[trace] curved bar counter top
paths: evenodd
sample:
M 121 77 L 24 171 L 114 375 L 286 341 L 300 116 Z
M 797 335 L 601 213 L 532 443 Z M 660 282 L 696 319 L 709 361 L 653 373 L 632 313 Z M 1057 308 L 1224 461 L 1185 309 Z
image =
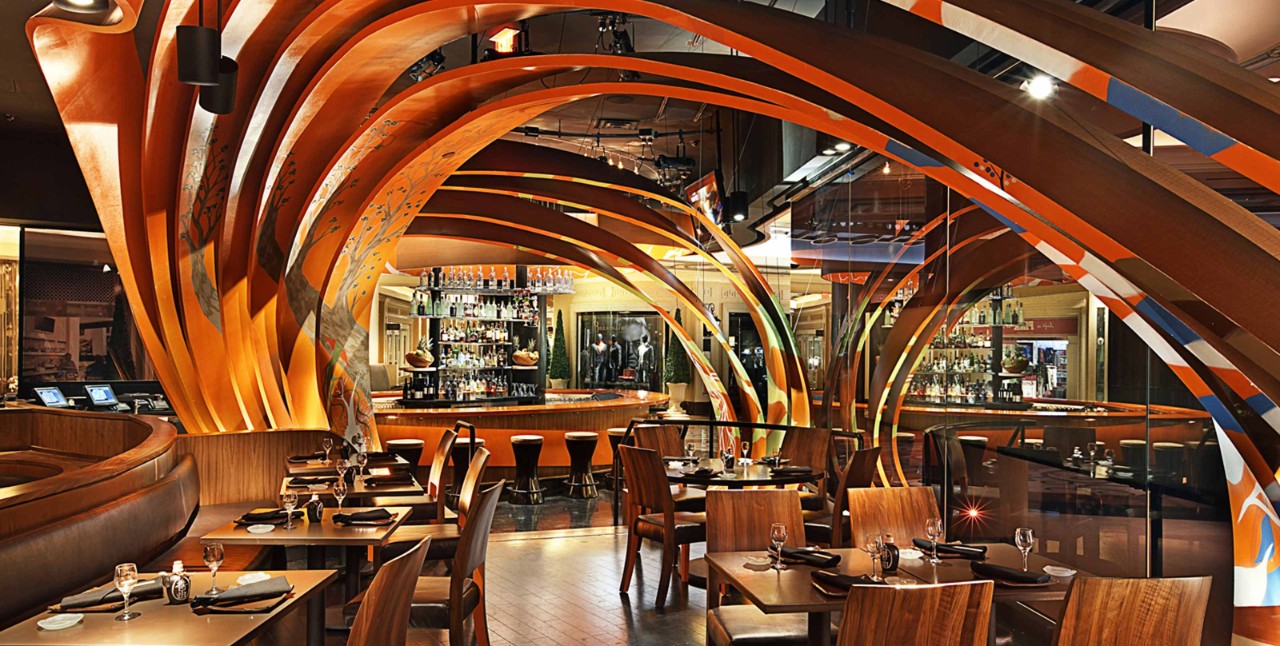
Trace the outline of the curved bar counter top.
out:
M 376 400 L 375 414 L 379 435 L 383 441 L 407 438 L 423 439 L 425 444 L 421 466 L 428 466 L 443 431 L 452 427 L 459 420 L 475 425 L 477 437 L 486 439 L 485 446 L 491 453 L 486 481 L 514 474 L 514 459 L 510 439 L 513 435 L 530 434 L 544 436 L 538 467 L 543 475 L 560 475 L 568 472 L 569 458 L 563 438 L 565 432 L 588 431 L 600 433 L 592 460 L 592 465 L 608 465 L 612 463 L 612 454 L 606 431 L 610 428 L 627 426 L 631 419 L 648 417 L 651 408 L 664 406 L 669 400 L 667 394 L 643 391 L 597 390 L 557 390 L 548 392 L 548 400 L 545 404 L 481 407 L 425 408 L 400 408 L 392 397 Z M 617 399 L 592 400 L 591 396 L 600 393 L 617 394 Z

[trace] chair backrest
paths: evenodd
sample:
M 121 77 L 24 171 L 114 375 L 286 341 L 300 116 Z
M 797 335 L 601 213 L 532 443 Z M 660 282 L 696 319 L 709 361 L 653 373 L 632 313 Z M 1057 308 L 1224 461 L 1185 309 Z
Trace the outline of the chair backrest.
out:
M 428 495 L 436 498 L 440 498 L 440 485 L 445 467 L 448 461 L 453 445 L 457 438 L 457 432 L 453 430 L 445 430 L 442 434 L 440 441 L 435 452 L 428 479 L 426 489 Z
M 484 565 L 487 555 L 488 540 L 497 504 L 505 486 L 505 479 L 494 486 L 476 493 L 472 506 L 472 514 L 462 531 L 460 536 L 451 574 L 450 591 L 450 604 L 461 604 L 461 597 L 467 578 L 474 578 L 475 571 Z
M 678 428 L 674 425 L 644 424 L 638 424 L 633 429 L 633 434 L 635 438 L 635 445 L 641 448 L 657 451 L 660 457 L 680 456 L 684 454 L 682 442 Z
M 431 540 L 428 536 L 407 552 L 383 564 L 378 570 L 368 589 L 353 621 L 347 644 L 355 646 L 379 646 L 385 644 L 404 644 L 407 639 L 407 630 L 414 591 Z
M 485 447 L 477 447 L 471 459 L 462 485 L 459 491 L 458 508 L 458 521 L 460 526 L 465 526 L 476 491 L 482 480 L 484 472 L 491 454 Z
M 619 452 L 628 486 L 632 505 L 663 513 L 673 509 L 671 490 L 661 458 L 657 450 L 626 446 L 619 446 Z
M 1131 643 L 1136 644 L 1160 644 L 1164 646 L 1197 645 L 1201 643 L 1201 636 L 1212 580 L 1207 577 L 1134 579 L 1078 577 L 1073 580 L 1067 594 L 1065 607 L 1053 644 L 1060 646 Z
M 848 489 L 847 494 L 851 519 L 852 547 L 859 548 L 863 545 L 866 534 L 893 534 L 896 542 L 903 543 L 913 537 L 924 536 L 926 522 L 931 518 L 939 517 L 936 498 L 932 487 L 895 487 L 891 488 Z
M 929 646 L 978 646 L 987 644 L 994 582 L 985 580 L 937 585 L 894 587 L 874 585 L 853 587 L 847 599 L 839 634 L 839 646 L 893 646 L 906 645 Z
M 707 539 L 707 552 L 725 552 L 762 550 L 771 546 L 770 532 L 772 523 L 784 523 L 787 527 L 787 545 L 802 546 L 806 543 L 799 491 L 784 489 L 762 489 L 758 490 L 709 490 L 706 497 Z
M 844 526 L 841 521 L 848 502 L 848 496 L 845 492 L 853 488 L 868 488 L 872 486 L 880 453 L 882 447 L 872 447 L 855 451 L 848 459 L 839 479 L 837 491 L 833 501 L 831 539 L 831 548 L 842 548 L 848 538 L 843 535 Z
M 790 460 L 792 466 L 807 466 L 812 468 L 815 474 L 825 473 L 828 465 L 832 442 L 830 428 L 798 428 L 787 431 L 780 447 L 780 456 Z

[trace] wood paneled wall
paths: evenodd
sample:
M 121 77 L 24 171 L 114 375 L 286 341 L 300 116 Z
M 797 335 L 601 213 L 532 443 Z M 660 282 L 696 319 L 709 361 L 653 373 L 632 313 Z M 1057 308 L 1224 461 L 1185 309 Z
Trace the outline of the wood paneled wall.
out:
M 192 455 L 196 460 L 201 484 L 200 503 L 204 505 L 234 502 L 275 500 L 278 496 L 287 457 L 316 451 L 322 449 L 322 438 L 332 433 L 325 430 L 277 430 L 265 432 L 245 432 L 199 435 L 183 435 L 178 437 L 176 451 L 178 455 Z

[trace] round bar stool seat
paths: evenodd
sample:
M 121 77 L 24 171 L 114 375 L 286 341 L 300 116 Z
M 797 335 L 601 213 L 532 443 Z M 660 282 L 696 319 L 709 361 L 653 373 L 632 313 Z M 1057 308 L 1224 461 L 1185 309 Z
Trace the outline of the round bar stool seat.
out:
M 544 503 L 544 490 L 540 485 L 538 477 L 538 461 L 544 438 L 538 435 L 516 435 L 511 437 L 512 448 L 515 460 L 516 474 L 511 499 L 511 504 L 528 505 L 538 505 Z
M 1043 449 L 1043 439 L 1039 438 L 1027 438 L 1022 441 L 1024 446 L 1029 448 L 1036 449 Z
M 452 503 L 452 508 L 456 509 L 457 500 L 469 465 L 472 452 L 471 438 L 459 436 L 455 441 L 450 454 L 452 469 L 452 486 L 447 495 L 447 502 Z M 475 441 L 475 447 L 479 448 L 485 446 L 485 439 L 477 437 Z
M 385 449 L 390 453 L 399 456 L 408 462 L 408 469 L 411 473 L 415 473 L 419 465 L 424 449 L 424 441 L 420 439 L 395 439 L 389 440 L 384 443 Z
M 1123 464 L 1135 469 L 1145 470 L 1146 466 L 1147 441 L 1139 439 L 1123 439 L 1119 441 L 1120 453 L 1120 460 Z
M 1177 479 L 1184 463 L 1185 448 L 1182 443 L 1170 442 L 1154 442 L 1152 446 L 1154 468 L 1162 478 Z
M 620 464 L 618 449 L 627 431 L 627 427 L 614 427 L 607 429 L 607 435 L 611 450 L 612 462 L 613 467 L 608 475 L 608 482 L 612 482 L 614 475 L 613 468 L 617 468 Z M 625 480 L 623 473 L 617 473 L 619 485 Z
M 591 462 L 598 438 L 598 432 L 568 432 L 564 434 L 567 452 L 570 458 L 570 474 L 566 483 L 569 498 L 598 498 L 597 484 L 591 472 Z

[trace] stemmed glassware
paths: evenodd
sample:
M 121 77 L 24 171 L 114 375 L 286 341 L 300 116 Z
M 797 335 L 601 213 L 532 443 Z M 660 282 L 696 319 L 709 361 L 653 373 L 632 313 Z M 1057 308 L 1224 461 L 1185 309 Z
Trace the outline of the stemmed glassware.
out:
M 358 468 L 358 472 L 362 485 L 365 481 L 366 473 L 366 467 L 368 463 L 368 454 L 362 451 L 357 454 L 355 459 Z
M 281 496 L 282 505 L 286 511 L 286 530 L 292 530 L 293 526 L 292 522 L 293 512 L 297 505 L 298 500 L 298 496 L 297 492 L 290 490 L 286 490 Z
M 327 434 L 322 440 L 322 444 L 325 454 L 325 464 L 330 464 L 330 454 L 334 444 L 333 438 Z
M 770 530 L 770 538 L 773 548 L 772 553 L 774 562 L 772 568 L 778 571 L 785 570 L 786 566 L 781 562 L 782 556 L 782 548 L 786 542 L 788 535 L 787 528 L 784 523 L 772 523 Z
M 336 467 L 339 477 L 339 481 L 345 481 L 345 475 L 350 467 L 350 462 L 344 458 L 339 458 L 336 462 Z
M 939 539 L 943 536 L 944 530 L 942 518 L 934 517 L 927 520 L 925 529 L 926 535 L 931 541 L 932 545 L 932 552 L 930 560 L 930 564 L 937 565 L 939 561 L 937 554 L 937 548 Z
M 1015 544 L 1022 554 L 1022 565 L 1024 572 L 1028 570 L 1028 557 L 1035 544 L 1035 538 L 1032 528 L 1020 527 L 1015 530 Z
M 130 594 L 138 583 L 138 576 L 137 567 L 133 562 L 116 565 L 114 573 L 114 585 L 124 598 L 124 605 L 123 612 L 115 617 L 115 621 L 129 621 L 138 617 L 141 613 L 129 611 Z
M 872 573 L 871 578 L 875 581 L 883 581 L 882 577 L 877 573 L 882 545 L 880 535 L 876 534 L 867 534 L 860 548 L 868 554 L 871 559 L 872 565 Z
M 696 451 L 694 443 L 690 442 L 685 444 L 685 457 L 692 459 L 696 456 Z
M 224 591 L 216 586 L 216 574 L 218 569 L 224 560 L 225 554 L 223 545 L 219 543 L 210 543 L 203 546 L 203 558 L 204 562 L 211 572 L 211 588 L 205 593 L 212 595 L 219 594 Z
M 722 469 L 729 471 L 733 458 L 733 449 L 732 445 L 726 445 L 721 451 Z
M 332 486 L 332 493 L 338 504 L 338 510 L 342 510 L 342 504 L 348 492 L 347 484 L 344 479 L 340 479 Z
M 1087 456 L 1087 462 L 1094 462 L 1097 458 L 1097 452 L 1098 446 L 1097 442 L 1090 442 L 1086 444 Z

